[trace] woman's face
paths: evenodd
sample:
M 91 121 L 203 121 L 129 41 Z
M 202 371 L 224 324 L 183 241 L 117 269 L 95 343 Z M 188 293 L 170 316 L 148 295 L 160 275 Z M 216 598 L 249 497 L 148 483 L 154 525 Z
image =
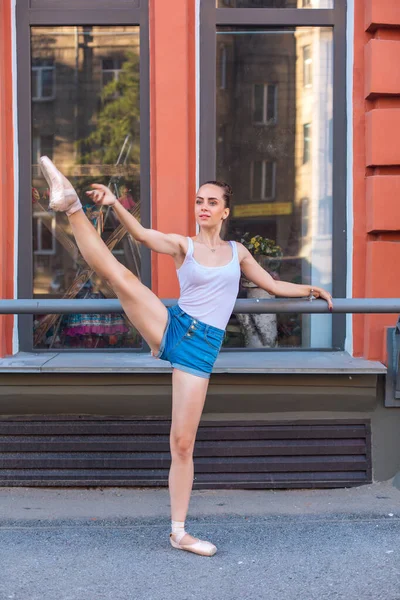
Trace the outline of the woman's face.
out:
M 223 197 L 224 190 L 218 186 L 211 184 L 205 184 L 199 188 L 196 196 L 195 207 L 195 215 L 196 221 L 200 227 L 211 228 L 221 224 L 225 218 L 229 215 L 229 209 L 225 207 L 225 203 Z

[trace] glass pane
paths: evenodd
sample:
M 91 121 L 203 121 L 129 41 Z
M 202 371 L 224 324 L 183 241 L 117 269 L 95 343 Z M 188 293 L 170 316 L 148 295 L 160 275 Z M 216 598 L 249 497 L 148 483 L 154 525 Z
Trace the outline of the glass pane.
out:
M 262 197 L 262 162 L 256 160 L 253 164 L 253 198 L 260 200 Z
M 38 74 L 37 70 L 33 69 L 31 73 L 31 90 L 32 96 L 33 98 L 38 97 Z
M 113 71 L 103 71 L 102 76 L 102 83 L 103 87 L 104 87 L 115 80 L 115 72 Z
M 276 120 L 276 86 L 274 85 L 268 85 L 267 92 L 267 120 L 268 122 Z
M 264 84 L 255 84 L 253 89 L 254 91 L 254 109 L 253 118 L 254 122 L 259 123 L 264 122 Z
M 332 290 L 332 116 L 333 46 L 332 29 L 327 27 L 304 27 L 277 29 L 221 28 L 217 32 L 217 44 L 224 44 L 227 50 L 226 89 L 217 89 L 217 178 L 231 184 L 234 192 L 226 238 L 245 242 L 256 259 L 274 278 L 295 283 L 311 284 Z M 332 342 L 331 315 L 283 315 L 233 315 L 227 328 L 226 347 L 301 347 L 330 348 Z M 309 47 L 313 62 L 313 82 L 311 87 L 303 84 L 303 47 Z M 267 297 L 267 293 L 242 278 L 239 296 L 243 298 Z M 261 87 L 265 89 L 263 101 L 266 105 L 266 121 L 255 123 L 255 107 L 261 105 Z
M 134 26 L 55 26 L 31 28 L 32 79 L 40 77 L 42 98 L 47 96 L 47 102 L 32 101 L 32 171 L 34 234 L 33 297 L 48 299 L 116 298 L 108 284 L 91 271 L 78 251 L 66 215 L 49 210 L 47 185 L 38 165 L 39 155 L 48 155 L 71 181 L 80 196 L 86 215 L 119 261 L 141 278 L 141 260 L 139 246 L 123 229 L 111 210 L 97 208 L 85 193 L 93 182 L 109 185 L 133 214 L 140 219 L 139 62 L 139 28 Z M 103 348 L 138 348 L 142 346 L 142 339 L 123 315 L 117 314 L 36 315 L 33 330 L 34 347 L 38 349 Z M 105 73 L 105 66 L 110 66 L 111 72 Z
M 40 74 L 41 72 L 42 86 L 42 97 L 47 98 L 52 97 L 54 92 L 53 89 L 54 71 L 51 67 L 50 69 L 41 69 Z
M 311 124 L 309 123 L 303 125 L 303 164 L 308 163 L 311 157 Z
M 52 228 L 52 219 L 51 215 L 45 215 L 41 220 L 41 250 L 50 251 L 53 249 L 54 239 Z
M 274 195 L 274 162 L 264 162 L 265 170 L 265 179 L 263 199 L 273 199 Z
M 334 0 L 216 0 L 216 7 L 219 8 L 307 8 L 326 9 L 334 7 Z
M 312 85 L 312 59 L 311 46 L 308 45 L 303 47 L 303 86 Z

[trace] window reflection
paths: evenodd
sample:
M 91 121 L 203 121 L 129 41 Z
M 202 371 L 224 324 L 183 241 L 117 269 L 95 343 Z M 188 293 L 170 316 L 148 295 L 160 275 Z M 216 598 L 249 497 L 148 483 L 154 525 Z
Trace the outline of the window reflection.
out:
M 85 193 L 93 181 L 109 185 L 127 209 L 140 219 L 139 66 L 139 28 L 132 26 L 87 26 L 33 27 L 31 31 L 32 65 L 32 153 L 34 298 L 116 298 L 111 288 L 90 269 L 78 252 L 67 217 L 48 209 L 48 189 L 39 167 L 40 155 L 48 155 L 66 176 L 70 178 L 80 197 L 87 216 L 118 260 L 140 277 L 140 252 L 137 243 L 128 236 L 110 209 L 96 207 Z M 83 348 L 140 347 L 143 341 L 124 316 L 119 314 L 38 315 L 34 320 L 34 347 L 39 348 Z
M 55 97 L 55 68 L 54 59 L 34 59 L 32 67 L 31 79 L 32 91 L 32 101 L 44 101 L 53 100 Z
M 220 27 L 217 34 L 217 46 L 224 44 L 226 59 L 225 89 L 217 88 L 217 177 L 232 185 L 234 193 L 227 238 L 241 241 L 248 232 L 247 241 L 261 235 L 267 250 L 263 253 L 251 250 L 258 262 L 276 278 L 297 283 L 310 283 L 330 289 L 332 280 L 331 265 L 332 239 L 332 32 L 331 28 L 307 27 L 279 29 L 251 29 Z M 327 315 L 279 315 L 274 320 L 270 315 L 248 316 L 231 317 L 225 346 L 271 347 L 276 346 L 331 347 L 331 318 Z M 250 283 L 242 280 L 240 297 L 266 297 L 266 292 L 252 287 Z

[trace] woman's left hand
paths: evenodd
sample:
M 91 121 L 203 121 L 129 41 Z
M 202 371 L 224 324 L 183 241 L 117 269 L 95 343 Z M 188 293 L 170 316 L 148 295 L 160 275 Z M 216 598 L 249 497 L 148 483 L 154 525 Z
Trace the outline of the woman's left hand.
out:
M 315 298 L 321 298 L 325 300 L 328 304 L 329 311 L 332 312 L 333 307 L 332 298 L 331 294 L 322 288 L 317 287 L 313 287 L 313 294 Z

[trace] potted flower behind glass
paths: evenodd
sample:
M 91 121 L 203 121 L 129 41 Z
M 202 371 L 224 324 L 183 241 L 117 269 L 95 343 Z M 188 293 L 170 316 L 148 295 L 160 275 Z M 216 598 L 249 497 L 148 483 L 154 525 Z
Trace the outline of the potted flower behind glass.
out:
M 251 233 L 245 233 L 240 241 L 249 251 L 254 257 L 256 261 L 276 279 L 280 279 L 278 273 L 280 269 L 281 261 L 283 254 L 281 247 L 272 240 L 268 238 L 265 238 L 260 235 L 251 236 Z
M 237 318 L 242 328 L 246 347 L 275 347 L 277 343 L 277 318 L 275 314 L 238 314 Z M 258 235 L 251 236 L 250 233 L 245 233 L 240 241 L 250 252 L 258 263 L 275 279 L 279 279 L 278 273 L 280 269 L 281 259 L 283 255 L 282 248 L 272 240 Z M 273 296 L 263 289 L 259 287 L 242 276 L 241 283 L 242 287 L 246 290 L 248 298 L 271 298 Z

